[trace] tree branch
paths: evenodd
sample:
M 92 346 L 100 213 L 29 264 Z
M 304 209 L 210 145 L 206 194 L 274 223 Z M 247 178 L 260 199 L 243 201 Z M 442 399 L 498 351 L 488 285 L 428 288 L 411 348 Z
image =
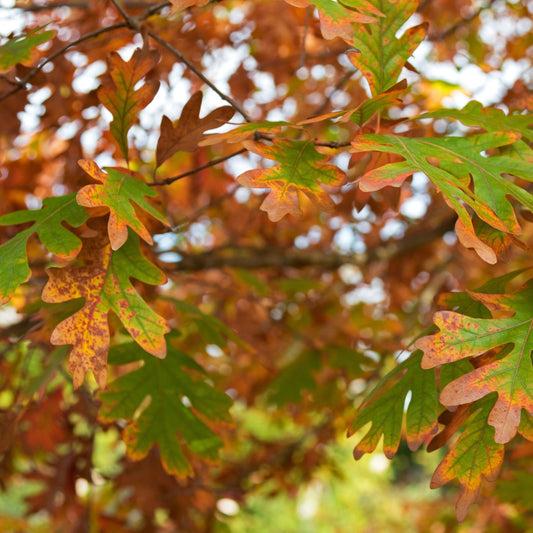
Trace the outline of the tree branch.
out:
M 385 261 L 429 244 L 449 231 L 453 231 L 456 217 L 452 216 L 443 221 L 440 225 L 427 231 L 419 231 L 398 241 L 381 245 L 360 254 L 343 254 L 318 250 L 308 250 L 273 248 L 239 247 L 224 247 L 197 254 L 184 254 L 178 250 L 183 259 L 172 266 L 175 271 L 197 271 L 227 267 L 246 269 L 279 268 L 291 267 L 295 268 L 312 267 L 319 267 L 325 270 L 334 270 L 345 264 L 352 264 L 360 267 L 364 267 L 377 261 Z

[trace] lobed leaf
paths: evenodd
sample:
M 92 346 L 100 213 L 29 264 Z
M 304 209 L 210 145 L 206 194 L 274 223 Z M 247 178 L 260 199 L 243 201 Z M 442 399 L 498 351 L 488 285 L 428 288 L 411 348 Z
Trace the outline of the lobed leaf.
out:
M 234 109 L 230 106 L 223 106 L 212 111 L 205 117 L 200 120 L 199 113 L 203 96 L 201 91 L 194 93 L 185 105 L 179 119 L 175 125 L 172 122 L 168 117 L 164 115 L 161 122 L 160 135 L 157 146 L 156 153 L 156 163 L 158 167 L 166 160 L 179 151 L 193 152 L 197 149 L 199 144 L 206 136 L 204 132 L 208 130 L 217 128 L 229 121 L 234 113 Z
M 95 162 L 88 160 L 79 160 L 79 165 L 92 177 L 103 185 L 87 185 L 80 190 L 77 195 L 78 203 L 86 207 L 105 207 L 109 209 L 110 213 L 108 225 L 109 238 L 113 249 L 117 250 L 125 243 L 128 236 L 128 226 L 132 229 L 144 240 L 150 244 L 154 243 L 152 237 L 136 213 L 133 204 L 134 203 L 166 226 L 169 225 L 162 214 L 153 207 L 145 198 L 158 196 L 155 191 L 126 169 L 116 168 L 105 168 L 107 174 L 98 167 Z
M 275 166 L 264 169 L 254 169 L 241 174 L 237 179 L 242 185 L 252 187 L 269 188 L 270 192 L 263 202 L 260 208 L 268 213 L 270 220 L 277 221 L 287 214 L 291 214 L 298 217 L 302 215 L 298 197 L 299 193 L 303 193 L 322 210 L 329 210 L 335 205 L 320 183 L 331 186 L 340 186 L 345 178 L 344 174 L 338 167 L 324 163 L 327 157 L 317 151 L 312 141 L 300 141 L 274 140 L 272 146 L 255 143 L 245 143 L 248 149 L 264 157 L 279 162 Z
M 384 92 L 396 84 L 403 68 L 414 51 L 425 37 L 427 24 L 421 24 L 406 30 L 401 36 L 397 38 L 397 33 L 415 11 L 418 5 L 418 0 L 393 0 L 385 2 L 381 0 L 372 0 L 372 4 L 385 16 L 380 17 L 372 24 L 354 27 L 348 41 L 358 50 L 348 53 L 348 57 L 354 66 L 359 70 L 369 83 L 372 94 L 377 95 Z
M 136 49 L 129 61 L 124 61 L 117 52 L 112 52 L 108 58 L 108 73 L 103 79 L 102 86 L 98 92 L 99 101 L 113 114 L 113 119 L 110 125 L 110 131 L 118 144 L 127 162 L 128 160 L 128 149 L 127 134 L 132 125 L 137 122 L 140 111 L 148 105 L 157 93 L 159 86 L 159 81 L 150 80 L 145 82 L 142 86 L 136 89 L 137 84 L 155 67 L 159 60 L 159 53 L 155 50 L 149 50 L 146 42 L 142 49 Z
M 484 251 L 489 246 L 478 238 L 465 205 L 470 206 L 481 219 L 497 230 L 513 234 L 519 233 L 520 229 L 509 196 L 513 197 L 529 210 L 533 212 L 533 195 L 508 179 L 507 173 L 533 182 L 533 153 L 530 149 L 531 159 L 519 159 L 505 155 L 486 156 L 486 151 L 512 144 L 519 139 L 519 134 L 508 132 L 491 132 L 467 137 L 425 138 L 410 138 L 391 135 L 361 135 L 352 142 L 353 151 L 374 151 L 395 153 L 403 157 L 404 161 L 391 163 L 370 171 L 362 176 L 359 183 L 363 191 L 375 191 L 387 186 L 399 187 L 407 177 L 418 171 L 424 172 L 435 184 L 459 217 L 458 234 L 467 246 L 474 246 L 482 258 L 492 260 Z
M 447 454 L 437 468 L 433 475 L 430 486 L 432 488 L 438 488 L 456 478 L 461 486 L 461 492 L 456 504 L 456 515 L 459 522 L 463 521 L 469 508 L 477 499 L 483 478 L 492 481 L 497 478 L 504 456 L 504 446 L 494 441 L 494 429 L 487 425 L 487 417 L 493 403 L 492 398 L 487 398 L 469 409 L 470 416 L 463 432 L 460 437 Z
M 99 221 L 96 231 L 96 236 L 85 240 L 78 258 L 81 264 L 60 268 L 48 268 L 49 280 L 43 291 L 42 298 L 45 302 L 55 303 L 84 298 L 85 302 L 81 309 L 58 325 L 52 333 L 51 342 L 55 345 L 73 344 L 69 360 L 69 370 L 72 374 L 75 389 L 81 385 L 88 370 L 92 371 L 99 386 L 104 389 L 107 379 L 107 357 L 110 341 L 108 315 L 111 310 L 119 319 L 137 343 L 146 351 L 159 358 L 165 357 L 166 349 L 164 335 L 169 329 L 164 319 L 155 313 L 138 294 L 130 282 L 130 277 L 155 286 L 166 281 L 164 274 L 141 254 L 139 238 L 133 232 L 118 251 L 113 252 L 107 239 L 103 221 Z
M 472 297 L 500 316 L 504 311 L 510 318 L 472 318 L 448 310 L 434 314 L 434 321 L 440 330 L 437 334 L 418 339 L 415 345 L 424 352 L 422 367 L 429 368 L 471 357 L 477 357 L 499 347 L 509 347 L 508 352 L 500 357 L 481 365 L 447 384 L 441 392 L 440 399 L 444 406 L 453 407 L 476 401 L 492 393 L 497 393 L 498 398 L 488 417 L 488 423 L 495 427 L 495 440 L 499 443 L 506 443 L 514 437 L 520 424 L 522 408 L 533 415 L 533 365 L 531 356 L 533 348 L 533 310 L 532 306 L 533 280 L 530 280 L 520 291 L 510 294 L 471 293 Z
M 376 23 L 376 17 L 382 16 L 381 11 L 375 6 L 375 2 L 367 0 L 346 0 L 337 2 L 336 0 L 285 0 L 289 3 L 298 7 L 306 7 L 313 6 L 319 11 L 321 30 L 324 38 L 329 39 L 340 37 L 349 42 L 353 38 L 354 24 L 367 24 Z
M 40 210 L 24 210 L 11 213 L 0 217 L 0 226 L 15 225 L 30 222 L 35 222 L 31 227 L 18 233 L 15 237 L 0 246 L 0 255 L 3 259 L 0 263 L 0 304 L 9 300 L 18 286 L 30 278 L 31 273 L 26 254 L 26 246 L 29 239 L 35 232 L 47 250 L 57 256 L 66 259 L 72 259 L 77 255 L 82 246 L 81 240 L 64 226 L 63 221 L 74 227 L 78 227 L 86 221 L 88 216 L 84 208 L 76 203 L 75 194 L 70 194 L 60 197 L 51 197 L 44 200 Z
M 39 31 L 45 26 L 41 26 L 24 34 L 13 37 L 0 46 L 0 73 L 6 72 L 11 69 L 14 65 L 21 63 L 31 63 L 34 58 L 36 48 L 54 37 L 56 33 L 55 30 Z
M 181 477 L 194 474 L 183 450 L 184 445 L 199 457 L 212 462 L 217 460 L 219 450 L 224 443 L 204 421 L 231 423 L 229 411 L 232 401 L 229 396 L 212 388 L 205 380 L 203 369 L 191 358 L 169 343 L 165 360 L 154 359 L 133 343 L 113 347 L 109 354 L 109 363 L 114 364 L 125 364 L 142 360 L 143 366 L 120 377 L 111 383 L 108 391 L 100 393 L 101 406 L 99 416 L 102 421 L 128 420 L 128 425 L 124 432 L 128 455 L 135 460 L 142 459 L 156 443 L 159 448 L 163 466 L 171 474 Z M 201 376 L 194 379 L 191 374 Z
M 410 449 L 414 451 L 431 435 L 437 431 L 437 395 L 434 370 L 429 371 L 421 368 L 420 363 L 422 356 L 422 352 L 416 350 L 408 359 L 399 365 L 383 378 L 357 410 L 356 416 L 348 432 L 349 437 L 369 423 L 371 424 L 364 437 L 359 441 L 354 450 L 354 459 L 359 459 L 366 453 L 372 453 L 383 435 L 383 452 L 389 459 L 393 457 L 397 451 L 399 445 L 403 420 L 405 403 L 408 392 L 412 393 L 406 415 L 406 426 L 407 442 Z

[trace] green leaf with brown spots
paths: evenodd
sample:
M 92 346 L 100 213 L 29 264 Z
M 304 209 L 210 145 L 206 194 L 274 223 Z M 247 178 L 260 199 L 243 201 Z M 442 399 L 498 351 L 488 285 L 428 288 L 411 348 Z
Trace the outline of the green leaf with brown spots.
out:
M 9 300 L 18 286 L 30 278 L 31 272 L 27 259 L 26 250 L 28 240 L 35 232 L 47 250 L 62 259 L 72 259 L 78 254 L 82 245 L 81 240 L 63 225 L 64 221 L 75 228 L 86 222 L 88 216 L 84 208 L 76 203 L 75 193 L 60 197 L 51 197 L 44 200 L 40 210 L 23 210 L 11 213 L 0 217 L 0 226 L 16 225 L 28 222 L 34 222 L 30 227 L 20 232 L 14 237 L 0 246 L 0 304 Z
M 166 321 L 148 306 L 131 284 L 130 277 L 148 284 L 159 285 L 166 281 L 164 274 L 141 254 L 139 238 L 133 232 L 119 250 L 113 251 L 107 238 L 105 223 L 101 218 L 94 223 L 96 236 L 84 240 L 83 248 L 78 257 L 80 263 L 63 268 L 48 268 L 49 280 L 43 291 L 42 298 L 45 302 L 58 303 L 81 298 L 85 300 L 83 307 L 58 325 L 52 333 L 51 342 L 55 345 L 73 345 L 69 360 L 69 369 L 72 374 L 75 389 L 81 385 L 87 372 L 92 371 L 100 387 L 104 389 L 107 379 L 107 358 L 110 342 L 108 314 L 113 312 L 138 344 L 146 351 L 159 358 L 165 357 L 166 349 L 164 334 L 169 331 Z
M 143 459 L 154 445 L 158 446 L 163 466 L 171 474 L 181 477 L 193 475 L 193 470 L 183 450 L 184 447 L 210 463 L 217 461 L 219 449 L 223 446 L 223 441 L 208 425 L 215 423 L 231 423 L 232 419 L 229 410 L 233 402 L 229 396 L 216 390 L 207 382 L 205 370 L 192 359 L 168 342 L 167 358 L 161 360 L 151 357 L 133 343 L 119 345 L 112 348 L 109 353 L 109 364 L 128 364 L 142 360 L 142 366 L 120 377 L 111 383 L 108 390 L 99 394 L 102 404 L 99 415 L 103 421 L 127 420 L 128 424 L 124 432 L 128 455 L 135 460 Z
M 322 210 L 329 211 L 335 204 L 321 184 L 332 186 L 340 186 L 346 177 L 338 167 L 326 163 L 327 157 L 317 151 L 311 140 L 303 141 L 273 140 L 273 146 L 250 142 L 244 143 L 249 150 L 278 163 L 270 168 L 249 170 L 237 177 L 240 184 L 248 187 L 269 188 L 270 192 L 261 205 L 261 209 L 267 212 L 269 217 L 273 221 L 277 221 L 287 214 L 298 217 L 302 215 L 299 196 L 302 193 Z

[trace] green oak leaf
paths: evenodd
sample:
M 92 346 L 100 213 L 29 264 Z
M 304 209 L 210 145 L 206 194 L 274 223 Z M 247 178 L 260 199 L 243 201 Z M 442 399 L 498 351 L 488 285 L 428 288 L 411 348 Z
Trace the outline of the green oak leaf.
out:
M 497 230 L 516 235 L 521 231 L 509 196 L 513 197 L 529 210 L 533 212 L 533 195 L 512 181 L 506 174 L 513 175 L 533 182 L 533 152 L 529 148 L 526 157 L 518 158 L 502 155 L 487 156 L 486 151 L 509 145 L 521 138 L 516 132 L 491 132 L 467 137 L 424 138 L 410 138 L 392 135 L 361 135 L 352 142 L 353 152 L 374 151 L 399 154 L 405 161 L 387 164 L 367 172 L 360 178 L 359 185 L 363 191 L 375 191 L 387 186 L 400 187 L 406 178 L 419 171 L 424 173 L 436 186 L 459 216 L 457 229 L 462 242 L 469 247 L 475 247 L 481 257 L 489 262 L 495 262 L 494 258 L 484 252 L 489 247 L 478 238 L 466 206 L 470 206 L 478 217 Z
M 0 217 L 0 226 L 15 225 L 30 222 L 35 222 L 32 226 L 22 231 L 10 240 L 0 246 L 0 304 L 9 300 L 18 286 L 28 280 L 31 274 L 26 254 L 26 248 L 29 237 L 36 233 L 44 246 L 53 254 L 64 259 L 72 259 L 77 255 L 82 246 L 82 241 L 64 226 L 63 221 L 74 227 L 78 227 L 86 221 L 88 216 L 84 208 L 77 204 L 74 193 L 65 196 L 48 198 L 44 200 L 41 208 L 37 210 L 23 210 L 11 213 Z
M 194 474 L 184 451 L 184 447 L 205 460 L 215 462 L 224 441 L 205 423 L 231 423 L 232 419 L 229 410 L 232 404 L 231 398 L 225 394 L 216 390 L 207 382 L 204 370 L 191 358 L 168 342 L 166 359 L 161 360 L 153 358 L 134 343 L 123 344 L 110 348 L 109 363 L 116 365 L 142 361 L 142 366 L 121 376 L 110 384 L 108 391 L 100 393 L 101 406 L 99 416 L 103 421 L 128 420 L 124 434 L 128 455 L 135 460 L 143 459 L 154 445 L 158 446 L 164 468 L 171 474 L 181 477 Z
M 32 62 L 36 47 L 51 39 L 55 36 L 55 30 L 50 30 L 42 32 L 40 30 L 45 26 L 41 26 L 24 34 L 13 37 L 0 46 L 0 73 L 5 72 L 15 65 L 21 63 L 27 63 Z
M 359 460 L 364 454 L 373 452 L 382 436 L 384 440 L 383 449 L 385 456 L 391 459 L 397 451 L 400 441 L 405 402 L 408 392 L 412 393 L 406 415 L 406 426 L 407 442 L 410 449 L 414 451 L 431 435 L 437 431 L 437 411 L 438 405 L 434 371 L 422 369 L 420 363 L 423 353 L 418 349 L 382 379 L 357 410 L 356 416 L 348 432 L 348 436 L 352 435 L 371 421 L 371 426 L 355 447 L 354 452 L 354 457 Z

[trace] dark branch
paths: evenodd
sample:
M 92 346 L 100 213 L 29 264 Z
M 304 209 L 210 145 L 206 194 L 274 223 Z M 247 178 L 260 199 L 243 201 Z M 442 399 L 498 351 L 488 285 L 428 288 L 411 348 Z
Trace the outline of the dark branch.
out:
M 198 254 L 185 254 L 179 252 L 182 257 L 181 261 L 172 266 L 175 271 L 198 271 L 210 269 L 219 269 L 223 267 L 232 267 L 244 269 L 318 267 L 325 270 L 334 270 L 345 264 L 351 264 L 363 267 L 375 262 L 389 260 L 402 254 L 407 253 L 432 242 L 454 228 L 455 216 L 445 219 L 439 226 L 427 231 L 420 231 L 407 236 L 403 240 L 385 244 L 369 249 L 366 253 L 358 254 L 343 254 L 318 250 L 283 249 L 279 248 L 225 247 Z

